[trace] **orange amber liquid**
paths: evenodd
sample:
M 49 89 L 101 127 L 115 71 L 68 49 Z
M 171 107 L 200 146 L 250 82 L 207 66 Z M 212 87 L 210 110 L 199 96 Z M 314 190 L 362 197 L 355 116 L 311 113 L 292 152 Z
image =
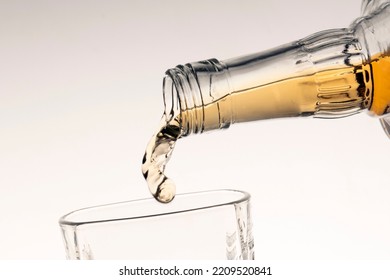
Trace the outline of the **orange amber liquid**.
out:
M 390 56 L 385 56 L 373 61 L 371 64 L 372 68 L 373 86 L 373 99 L 371 107 L 369 110 L 375 114 L 379 116 L 390 112 Z

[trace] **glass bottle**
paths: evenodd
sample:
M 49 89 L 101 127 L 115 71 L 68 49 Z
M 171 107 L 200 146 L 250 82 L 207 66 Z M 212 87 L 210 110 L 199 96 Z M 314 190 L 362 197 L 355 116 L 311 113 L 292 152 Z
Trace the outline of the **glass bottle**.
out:
M 276 118 L 293 117 L 337 118 L 350 116 L 366 110 L 372 116 L 379 116 L 386 133 L 390 137 L 390 0 L 362 0 L 362 17 L 358 18 L 347 28 L 326 30 L 267 51 L 222 61 L 212 59 L 181 65 L 167 71 L 164 79 L 163 88 L 165 111 L 160 128 L 149 142 L 143 159 L 142 172 L 154 197 L 161 202 L 170 202 L 175 196 L 175 185 L 164 173 L 165 167 L 179 138 L 193 134 L 213 130 L 227 128 L 234 123 Z
M 362 17 L 358 18 L 347 28 L 326 30 L 267 51 L 222 61 L 212 59 L 181 65 L 167 71 L 164 81 L 165 118 L 167 122 L 174 120 L 180 124 L 180 137 L 216 129 L 226 128 L 235 123 L 275 118 L 294 117 L 336 118 L 349 116 L 364 111 L 381 118 L 382 125 L 389 136 L 390 133 L 390 0 L 362 0 Z

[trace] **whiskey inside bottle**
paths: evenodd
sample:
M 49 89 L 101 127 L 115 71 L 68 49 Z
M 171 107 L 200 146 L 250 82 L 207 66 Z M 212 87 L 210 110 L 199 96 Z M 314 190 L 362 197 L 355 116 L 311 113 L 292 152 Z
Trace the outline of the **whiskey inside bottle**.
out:
M 373 60 L 370 64 L 357 66 L 349 66 L 345 65 L 322 70 L 316 73 L 277 80 L 267 84 L 234 92 L 203 106 L 181 111 L 178 115 L 164 116 L 162 123 L 157 133 L 153 136 L 148 145 L 144 157 L 142 169 L 150 190 L 154 197 L 161 202 L 169 202 L 174 198 L 176 189 L 174 183 L 164 175 L 166 164 L 170 158 L 176 142 L 180 138 L 184 136 L 183 129 L 187 122 L 195 122 L 200 121 L 191 119 L 199 114 L 194 114 L 194 110 L 201 110 L 204 117 L 202 126 L 207 128 L 208 124 L 223 123 L 224 116 L 218 109 L 228 103 L 231 107 L 232 118 L 233 122 L 246 122 L 265 119 L 286 117 L 313 116 L 334 118 L 338 111 L 357 113 L 363 109 L 367 109 L 374 114 L 380 116 L 390 111 L 390 56 L 383 56 Z
M 374 92 L 373 93 L 373 101 L 370 109 L 369 110 L 376 115 L 380 116 L 386 114 L 390 112 L 390 56 L 386 56 L 375 60 L 371 63 L 372 67 Z

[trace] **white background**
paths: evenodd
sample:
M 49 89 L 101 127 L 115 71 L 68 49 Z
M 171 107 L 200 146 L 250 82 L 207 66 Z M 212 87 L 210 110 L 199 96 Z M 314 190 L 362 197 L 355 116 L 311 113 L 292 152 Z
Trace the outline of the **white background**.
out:
M 57 221 L 60 216 L 77 208 L 150 196 L 141 173 L 141 161 L 146 144 L 158 125 L 163 109 L 161 86 L 165 70 L 178 64 L 215 57 L 221 60 L 274 47 L 324 29 L 345 27 L 360 14 L 360 2 L 355 0 L 237 1 L 140 1 L 41 1 L 16 0 L 0 2 L 0 259 L 64 259 L 65 255 Z M 390 192 L 387 160 L 390 156 L 390 145 L 377 120 L 364 114 L 339 120 L 296 119 L 268 121 L 236 125 L 225 131 L 190 137 L 179 142 L 167 170 L 181 192 L 222 188 L 236 188 L 252 193 L 256 259 L 390 259 Z

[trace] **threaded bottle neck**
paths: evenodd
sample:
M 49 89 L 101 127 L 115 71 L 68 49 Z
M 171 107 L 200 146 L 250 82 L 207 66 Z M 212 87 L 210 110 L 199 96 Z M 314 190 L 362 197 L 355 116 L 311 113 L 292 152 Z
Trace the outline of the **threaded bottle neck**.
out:
M 246 122 L 267 119 L 288 117 L 309 116 L 328 118 L 336 118 L 352 115 L 370 106 L 372 92 L 371 87 L 372 79 L 366 80 L 365 77 L 370 78 L 370 72 L 363 63 L 363 53 L 353 31 L 349 29 L 335 29 L 317 33 L 295 42 L 290 43 L 268 51 L 227 60 L 223 62 L 213 59 L 181 65 L 167 71 L 164 81 L 164 88 L 165 114 L 167 123 L 174 119 L 180 124 L 181 136 L 229 127 L 233 122 Z
M 232 116 L 231 105 L 228 99 L 231 92 L 228 83 L 228 72 L 226 66 L 215 59 L 208 60 L 180 65 L 172 69 L 167 70 L 163 85 L 163 90 L 165 110 L 165 115 L 168 121 L 175 118 L 181 123 L 182 136 L 186 136 L 193 133 L 200 133 L 211 130 L 229 127 L 232 122 Z

